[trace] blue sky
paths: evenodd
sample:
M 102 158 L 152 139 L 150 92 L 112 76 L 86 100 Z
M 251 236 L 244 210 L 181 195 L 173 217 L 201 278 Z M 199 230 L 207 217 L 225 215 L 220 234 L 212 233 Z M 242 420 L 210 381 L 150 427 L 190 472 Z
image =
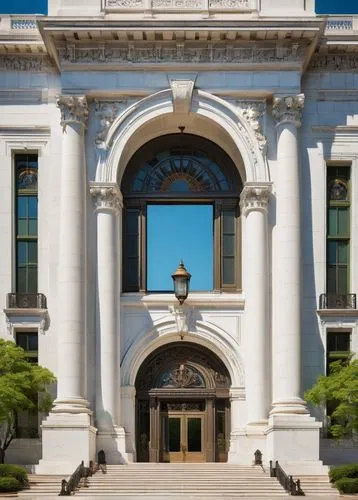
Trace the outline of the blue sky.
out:
M 181 259 L 183 259 L 185 267 L 192 275 L 190 286 L 191 291 L 213 290 L 213 205 L 147 205 L 147 288 L 151 291 L 173 291 L 173 283 L 171 275 L 177 268 Z
M 0 13 L 17 13 L 21 14 L 30 13 L 34 13 L 47 14 L 47 0 L 0 0 Z M 326 13 L 341 14 L 358 13 L 358 0 L 316 0 L 316 12 L 324 14 Z

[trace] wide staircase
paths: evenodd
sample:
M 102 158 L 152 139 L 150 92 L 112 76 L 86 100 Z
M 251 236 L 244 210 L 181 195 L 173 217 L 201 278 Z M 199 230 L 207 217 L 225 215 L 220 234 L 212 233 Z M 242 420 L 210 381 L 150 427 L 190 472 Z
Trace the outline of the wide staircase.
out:
M 35 498 L 43 496 L 57 496 L 61 488 L 61 480 L 65 478 L 61 475 L 51 475 L 33 474 L 29 474 L 28 476 L 30 488 L 19 492 L 17 497 L 24 498 Z
M 103 497 L 110 496 L 131 498 L 142 497 L 152 498 L 165 497 L 171 498 L 176 497 L 229 498 L 251 497 L 262 498 L 280 498 L 288 495 L 275 478 L 270 478 L 268 473 L 264 472 L 260 466 L 242 466 L 224 463 L 138 463 L 125 465 L 107 465 L 107 473 L 98 472 L 89 479 L 89 488 L 81 488 L 75 495 L 82 496 L 94 496 Z

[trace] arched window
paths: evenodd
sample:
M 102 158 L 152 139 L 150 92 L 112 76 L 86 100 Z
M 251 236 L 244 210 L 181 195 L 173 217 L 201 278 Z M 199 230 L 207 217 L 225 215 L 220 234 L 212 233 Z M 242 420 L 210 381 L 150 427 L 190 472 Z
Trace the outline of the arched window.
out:
M 195 213 L 195 207 L 208 208 L 211 227 L 212 283 L 207 288 L 219 290 L 236 290 L 240 288 L 240 218 L 238 201 L 242 187 L 242 183 L 235 165 L 225 152 L 210 141 L 198 136 L 187 134 L 172 134 L 157 138 L 147 143 L 134 154 L 126 168 L 121 187 L 124 198 L 123 291 L 151 291 L 150 269 L 152 256 L 152 247 L 148 245 L 151 235 L 150 227 L 152 214 L 159 209 L 168 212 L 172 208 L 186 205 L 185 217 L 189 222 L 188 207 Z

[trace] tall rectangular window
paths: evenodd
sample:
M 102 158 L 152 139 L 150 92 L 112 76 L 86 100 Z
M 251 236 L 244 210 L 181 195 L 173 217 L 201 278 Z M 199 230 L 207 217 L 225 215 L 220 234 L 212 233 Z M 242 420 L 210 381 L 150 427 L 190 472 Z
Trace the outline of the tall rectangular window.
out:
M 37 255 L 38 239 L 38 166 L 38 156 L 35 154 L 15 154 L 15 221 L 16 243 L 16 292 L 21 293 L 37 293 L 37 283 L 38 261 Z
M 350 236 L 350 191 L 349 187 L 350 175 L 350 167 L 346 166 L 329 166 L 327 174 L 327 250 L 326 254 L 327 270 L 327 294 L 344 295 L 349 293 L 350 286 L 349 279 Z

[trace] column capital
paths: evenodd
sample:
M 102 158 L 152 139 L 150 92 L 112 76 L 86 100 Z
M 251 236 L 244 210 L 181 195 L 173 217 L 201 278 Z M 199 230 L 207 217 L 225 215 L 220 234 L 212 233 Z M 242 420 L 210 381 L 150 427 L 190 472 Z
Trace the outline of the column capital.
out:
M 296 95 L 280 96 L 280 95 L 274 97 L 273 104 L 273 108 L 272 112 L 273 116 L 276 120 L 278 125 L 282 123 L 294 123 L 298 128 L 301 124 L 301 113 L 304 106 L 304 102 L 305 98 L 304 94 L 300 94 Z
M 243 215 L 247 215 L 251 211 L 256 210 L 267 212 L 269 197 L 271 191 L 272 183 L 261 183 L 249 182 L 245 184 L 245 185 L 241 193 L 240 198 L 240 207 Z
M 88 107 L 87 100 L 86 96 L 61 95 L 57 101 L 57 106 L 61 112 L 61 124 L 64 129 L 69 123 L 78 123 L 86 127 L 89 113 Z
M 108 184 L 92 182 L 90 184 L 90 192 L 95 204 L 96 211 L 104 210 L 108 211 L 112 211 L 118 213 L 123 206 L 123 201 L 121 193 L 117 184 Z

